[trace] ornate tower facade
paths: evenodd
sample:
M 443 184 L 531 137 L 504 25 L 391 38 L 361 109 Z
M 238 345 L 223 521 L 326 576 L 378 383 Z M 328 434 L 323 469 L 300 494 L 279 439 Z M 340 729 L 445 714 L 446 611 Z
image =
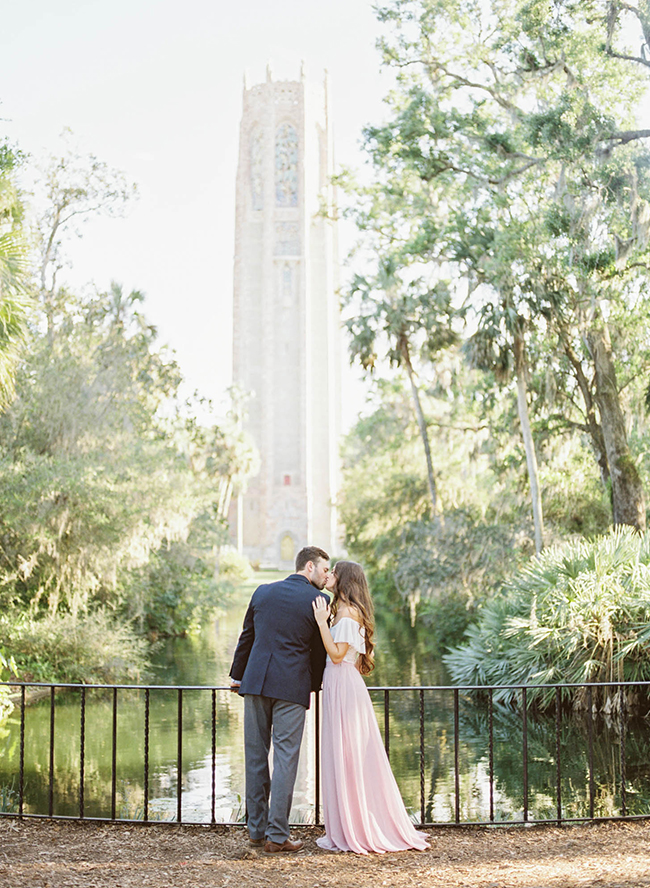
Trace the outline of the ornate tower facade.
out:
M 259 450 L 262 468 L 236 503 L 237 544 L 242 552 L 261 566 L 291 567 L 299 547 L 318 544 L 332 554 L 337 548 L 338 441 L 340 425 L 340 324 L 337 295 L 337 247 L 331 179 L 333 165 L 326 79 L 321 87 L 307 83 L 303 72 L 299 81 L 274 82 L 268 69 L 266 83 L 244 88 L 237 183 L 234 282 L 234 316 L 233 382 L 251 395 L 245 425 Z

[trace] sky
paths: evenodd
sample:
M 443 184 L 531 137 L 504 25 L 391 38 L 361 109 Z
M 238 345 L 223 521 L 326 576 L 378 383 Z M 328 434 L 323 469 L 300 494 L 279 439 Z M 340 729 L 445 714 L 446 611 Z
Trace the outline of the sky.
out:
M 248 71 L 250 85 L 265 81 L 267 63 L 271 63 L 274 80 L 298 80 L 303 59 L 308 79 L 320 80 L 328 69 L 336 163 L 357 168 L 363 163 L 360 142 L 363 125 L 383 118 L 382 97 L 388 90 L 387 74 L 382 74 L 375 42 L 380 30 L 369 0 L 226 0 L 12 0 L 3 4 L 3 34 L 0 55 L 0 131 L 38 162 L 61 150 L 63 128 L 70 128 L 77 148 L 124 172 L 139 187 L 139 197 L 124 218 L 94 218 L 85 224 L 82 239 L 73 239 L 66 250 L 71 262 L 64 276 L 74 287 L 91 283 L 105 290 L 112 280 L 147 294 L 143 312 L 175 354 L 187 381 L 186 393 L 196 390 L 220 404 L 231 381 L 232 282 L 236 170 L 244 72 Z M 343 406 L 344 423 L 348 425 L 359 407 L 359 387 L 343 386 L 357 395 Z M 350 245 L 343 231 L 341 254 Z

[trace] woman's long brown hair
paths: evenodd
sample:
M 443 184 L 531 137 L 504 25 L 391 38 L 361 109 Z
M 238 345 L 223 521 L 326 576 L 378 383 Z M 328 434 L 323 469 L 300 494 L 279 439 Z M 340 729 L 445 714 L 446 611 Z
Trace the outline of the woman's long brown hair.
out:
M 332 570 L 336 577 L 336 584 L 331 605 L 331 612 L 334 617 L 340 603 L 347 603 L 356 608 L 362 619 L 362 624 L 365 630 L 365 653 L 359 656 L 358 667 L 361 674 L 368 675 L 374 668 L 374 661 L 372 655 L 374 648 L 374 609 L 367 582 L 363 569 L 358 563 L 346 561 L 338 561 Z

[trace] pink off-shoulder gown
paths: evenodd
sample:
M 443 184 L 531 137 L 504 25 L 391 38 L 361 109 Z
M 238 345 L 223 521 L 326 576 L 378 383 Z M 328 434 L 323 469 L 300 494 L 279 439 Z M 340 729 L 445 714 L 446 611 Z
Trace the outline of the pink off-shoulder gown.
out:
M 416 830 L 407 813 L 385 751 L 367 688 L 355 665 L 358 654 L 365 652 L 364 629 L 355 621 L 345 616 L 333 625 L 331 631 L 335 642 L 347 642 L 349 646 L 345 659 L 335 665 L 328 656 L 323 681 L 323 720 L 321 742 L 322 780 L 325 835 L 316 842 L 323 849 L 333 851 L 352 851 L 360 854 L 401 851 L 409 849 L 424 850 L 429 847 L 425 836 Z

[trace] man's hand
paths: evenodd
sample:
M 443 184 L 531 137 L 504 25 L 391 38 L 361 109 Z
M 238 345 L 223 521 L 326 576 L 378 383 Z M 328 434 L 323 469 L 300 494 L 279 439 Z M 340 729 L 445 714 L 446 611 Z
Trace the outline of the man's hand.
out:
M 323 596 L 318 596 L 312 603 L 315 618 L 319 626 L 326 626 L 330 613 L 330 608 L 329 604 Z
M 234 680 L 231 680 L 230 691 L 234 693 L 237 693 L 242 682 Z

